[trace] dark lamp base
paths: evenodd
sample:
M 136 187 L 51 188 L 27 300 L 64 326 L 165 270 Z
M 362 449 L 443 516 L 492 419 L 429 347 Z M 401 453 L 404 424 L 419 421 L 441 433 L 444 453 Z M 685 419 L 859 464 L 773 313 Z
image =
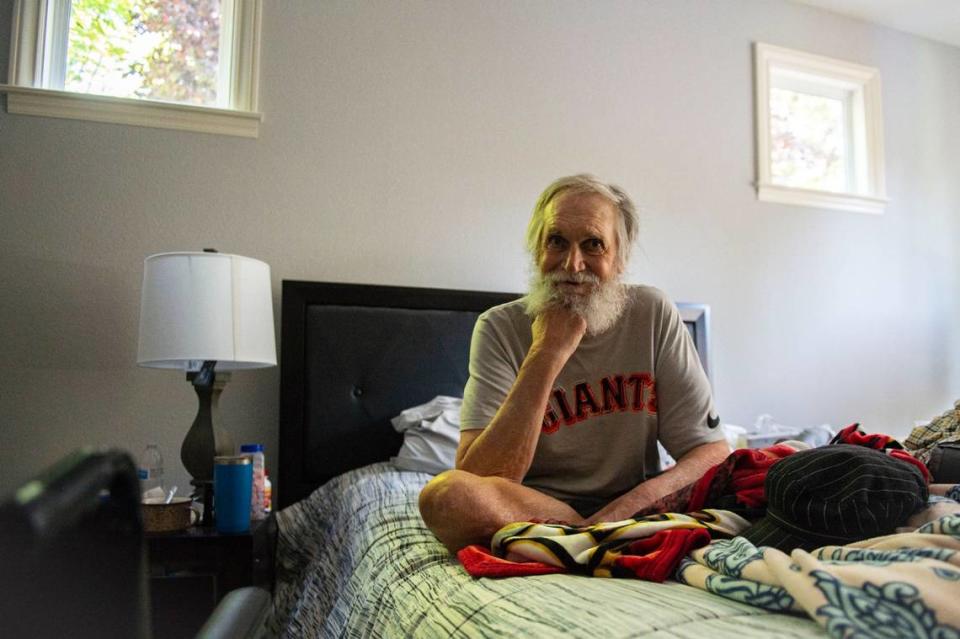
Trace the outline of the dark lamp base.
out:
M 214 485 L 212 481 L 193 479 L 190 484 L 194 486 L 193 496 L 203 504 L 203 515 L 200 524 L 204 527 L 211 527 L 215 524 L 214 501 Z

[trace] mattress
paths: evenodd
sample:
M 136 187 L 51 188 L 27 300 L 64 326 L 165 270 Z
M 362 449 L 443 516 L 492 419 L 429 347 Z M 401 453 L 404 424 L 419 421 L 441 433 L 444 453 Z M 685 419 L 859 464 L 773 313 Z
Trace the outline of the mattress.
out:
M 267 626 L 273 635 L 288 637 L 534 637 L 561 635 L 571 637 L 711 637 L 823 637 L 826 633 L 810 618 L 769 612 L 672 581 L 661 584 L 631 579 L 608 579 L 571 575 L 546 575 L 492 579 L 471 577 L 426 528 L 417 509 L 418 493 L 431 475 L 399 470 L 388 463 L 378 463 L 347 472 L 326 483 L 308 497 L 277 514 L 279 530 L 274 608 Z

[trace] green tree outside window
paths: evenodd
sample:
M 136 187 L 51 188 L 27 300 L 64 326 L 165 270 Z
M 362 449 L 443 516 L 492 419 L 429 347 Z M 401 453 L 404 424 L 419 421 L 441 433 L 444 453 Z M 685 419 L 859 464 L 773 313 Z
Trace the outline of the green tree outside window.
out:
M 65 88 L 70 91 L 178 102 L 202 105 L 216 105 L 217 94 L 220 28 L 220 0 L 72 0 Z

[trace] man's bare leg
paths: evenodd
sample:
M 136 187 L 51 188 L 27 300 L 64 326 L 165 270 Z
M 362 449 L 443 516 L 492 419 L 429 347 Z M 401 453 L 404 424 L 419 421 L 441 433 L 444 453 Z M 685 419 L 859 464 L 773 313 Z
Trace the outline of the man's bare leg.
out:
M 419 497 L 420 511 L 428 527 L 453 554 L 469 544 L 488 545 L 494 533 L 508 523 L 534 519 L 563 521 L 575 525 L 584 525 L 584 519 L 567 504 L 522 484 L 496 476 L 484 477 L 460 470 L 451 470 L 438 475 L 425 486 Z

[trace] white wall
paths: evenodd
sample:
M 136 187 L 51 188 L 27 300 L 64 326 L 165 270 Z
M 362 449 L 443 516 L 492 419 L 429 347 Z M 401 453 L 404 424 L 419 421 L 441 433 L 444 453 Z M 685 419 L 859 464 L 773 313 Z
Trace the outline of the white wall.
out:
M 643 208 L 641 240 L 628 280 L 656 284 L 676 299 L 712 304 L 714 376 L 720 414 L 728 423 L 748 423 L 764 411 L 793 426 L 861 421 L 867 430 L 905 436 L 913 421 L 941 413 L 960 393 L 960 339 L 953 327 L 959 312 L 960 266 L 955 252 L 960 204 L 960 50 L 807 7 L 767 0 L 393 2 L 264 2 L 261 103 L 266 117 L 259 140 L 0 114 L 0 489 L 5 491 L 80 443 L 120 446 L 138 452 L 150 438 L 160 443 L 174 482 L 187 483 L 177 451 L 196 409 L 192 390 L 179 374 L 135 367 L 141 260 L 152 252 L 210 247 L 263 259 L 272 265 L 277 318 L 281 278 L 521 291 L 528 275 L 521 241 L 528 214 L 539 191 L 556 176 L 586 170 L 623 184 Z M 755 198 L 751 44 L 758 40 L 880 67 L 883 84 L 889 209 L 877 216 L 758 203 Z M 276 465 L 279 372 L 275 369 L 237 373 L 222 397 L 223 416 L 237 440 L 264 442 L 270 468 Z M 12 0 L 0 0 L 0 78 L 6 66 Z

